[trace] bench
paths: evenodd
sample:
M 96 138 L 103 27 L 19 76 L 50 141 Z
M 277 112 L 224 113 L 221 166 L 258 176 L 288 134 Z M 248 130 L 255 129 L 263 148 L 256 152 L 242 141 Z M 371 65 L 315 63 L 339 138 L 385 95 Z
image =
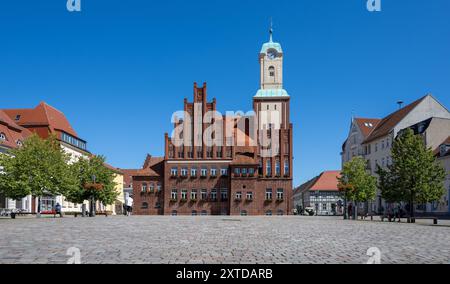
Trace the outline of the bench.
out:
M 433 220 L 433 224 L 436 225 L 438 225 L 438 218 L 436 217 L 415 217 L 413 218 L 409 218 L 410 223 L 415 223 L 416 220 Z
M 11 212 L 10 215 L 11 219 L 16 219 L 16 216 L 20 216 L 33 215 L 38 215 L 38 213 L 21 212 Z M 41 212 L 40 215 L 54 215 L 56 218 L 56 215 L 59 215 L 52 212 Z

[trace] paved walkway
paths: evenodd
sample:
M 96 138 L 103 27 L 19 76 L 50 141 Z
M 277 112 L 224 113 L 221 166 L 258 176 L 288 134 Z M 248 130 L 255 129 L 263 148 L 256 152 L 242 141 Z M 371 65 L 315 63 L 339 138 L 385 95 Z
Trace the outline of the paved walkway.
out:
M 74 256 L 79 249 L 82 263 L 158 263 L 197 264 L 202 263 L 215 264 L 262 263 L 260 264 L 285 263 L 366 263 L 369 259 L 367 252 L 369 248 L 375 247 L 381 250 L 381 263 L 450 263 L 450 227 L 419 224 L 404 224 L 363 221 L 344 221 L 339 218 L 328 217 L 141 217 L 115 217 L 44 219 L 28 218 L 12 220 L 8 219 L 0 219 L 0 263 L 66 263 L 72 257 L 67 255 L 68 251 Z

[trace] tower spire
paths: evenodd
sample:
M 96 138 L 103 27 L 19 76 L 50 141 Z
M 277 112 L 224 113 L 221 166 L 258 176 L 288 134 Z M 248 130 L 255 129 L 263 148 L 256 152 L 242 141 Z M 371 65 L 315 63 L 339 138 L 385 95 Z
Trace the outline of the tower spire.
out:
M 271 16 L 270 21 L 270 31 L 269 29 L 270 37 L 270 41 L 272 44 L 273 40 L 273 21 Z

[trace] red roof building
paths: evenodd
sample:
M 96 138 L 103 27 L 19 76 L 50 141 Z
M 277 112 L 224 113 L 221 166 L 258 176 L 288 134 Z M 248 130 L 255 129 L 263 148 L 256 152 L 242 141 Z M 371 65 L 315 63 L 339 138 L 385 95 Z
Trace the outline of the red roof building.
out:
M 24 140 L 31 135 L 30 131 L 16 124 L 5 112 L 0 110 L 0 152 L 6 151 L 7 149 L 16 148 L 19 146 L 21 146 Z
M 41 138 L 46 139 L 51 135 L 55 135 L 57 139 L 69 146 L 74 148 L 83 152 L 87 152 L 86 141 L 80 138 L 69 122 L 64 114 L 60 111 L 44 102 L 41 102 L 39 105 L 31 109 L 4 109 L 3 112 L 16 124 L 40 136 Z
M 294 202 L 294 207 L 300 212 L 306 208 L 313 208 L 316 215 L 328 216 L 339 215 L 343 214 L 343 200 L 338 188 L 338 179 L 341 175 L 341 171 L 325 171 L 318 176 L 305 183 L 296 189 L 293 196 Z

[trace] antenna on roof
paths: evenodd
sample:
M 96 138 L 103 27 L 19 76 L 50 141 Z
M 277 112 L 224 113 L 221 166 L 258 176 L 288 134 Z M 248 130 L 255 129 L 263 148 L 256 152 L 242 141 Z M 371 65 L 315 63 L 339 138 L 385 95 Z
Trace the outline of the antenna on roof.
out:
M 270 21 L 270 31 L 269 29 L 270 37 L 270 42 L 273 42 L 273 21 L 271 16 Z
M 397 102 L 397 103 L 399 107 L 399 109 L 403 109 L 402 108 L 404 102 L 400 100 L 398 101 Z

